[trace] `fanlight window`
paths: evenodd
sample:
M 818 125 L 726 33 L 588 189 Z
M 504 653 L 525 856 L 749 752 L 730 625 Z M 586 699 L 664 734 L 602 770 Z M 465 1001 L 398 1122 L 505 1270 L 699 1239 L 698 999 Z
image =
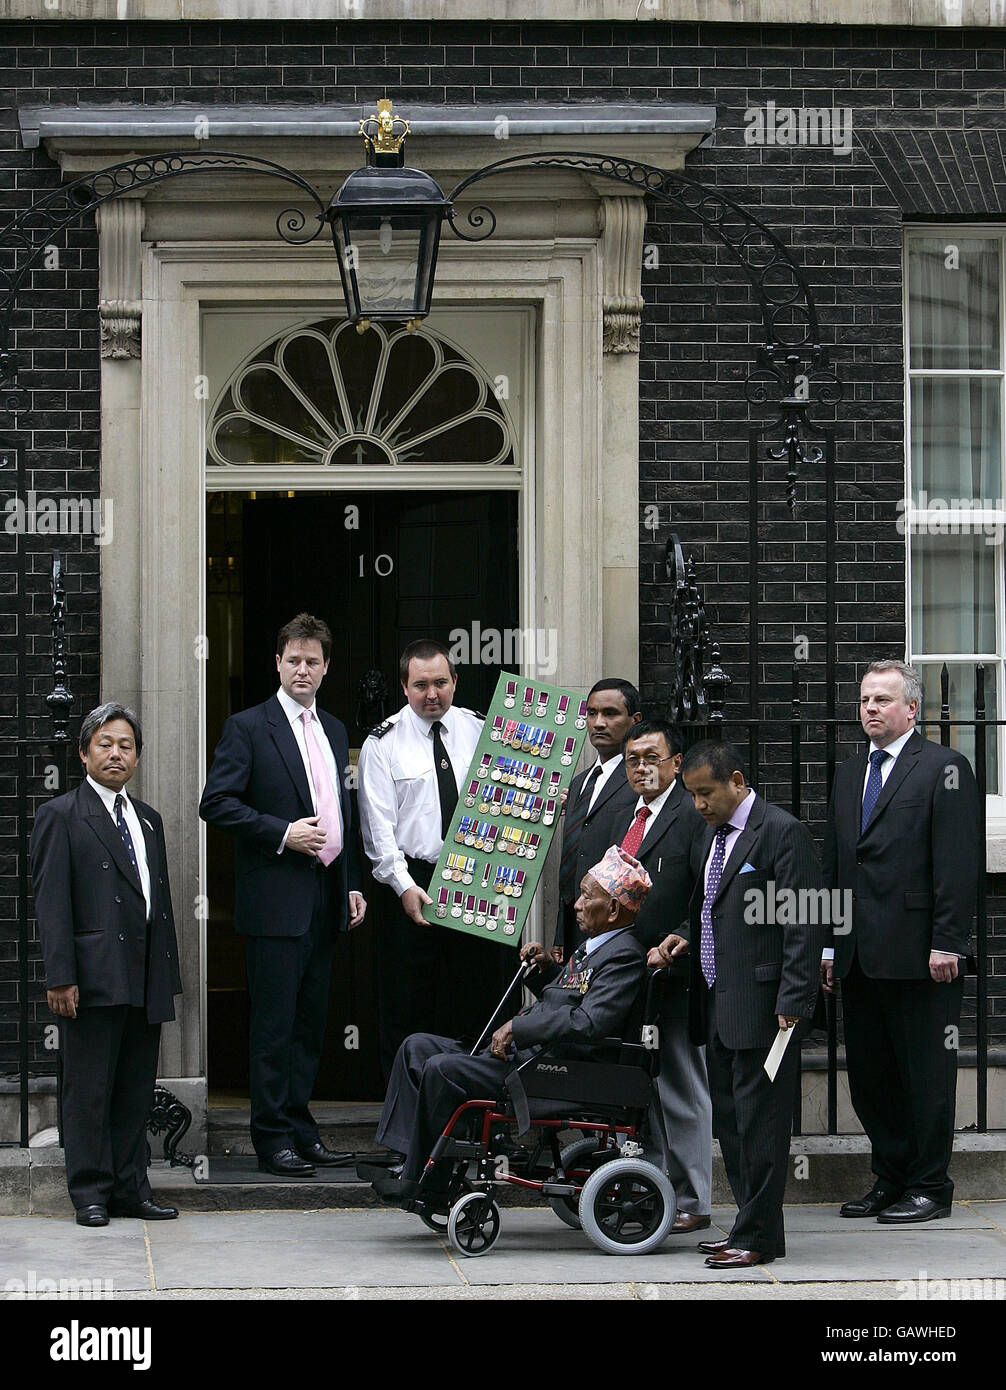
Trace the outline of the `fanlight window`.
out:
M 375 323 L 362 335 L 348 321 L 330 319 L 288 332 L 264 348 L 234 376 L 215 410 L 209 430 L 208 463 L 222 466 L 275 465 L 513 465 L 514 453 L 511 426 L 487 378 L 455 348 L 428 334 Z

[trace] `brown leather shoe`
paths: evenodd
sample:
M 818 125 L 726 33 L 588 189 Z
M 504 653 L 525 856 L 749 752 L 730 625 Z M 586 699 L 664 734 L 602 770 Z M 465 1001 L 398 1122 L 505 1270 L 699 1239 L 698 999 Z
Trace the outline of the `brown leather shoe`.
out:
M 727 1246 L 718 1252 L 709 1255 L 704 1262 L 706 1266 L 712 1268 L 747 1268 L 772 1262 L 773 1257 L 764 1257 L 760 1252 L 743 1250 Z
M 711 1217 L 707 1215 L 692 1214 L 683 1212 L 677 1214 L 672 1227 L 672 1233 L 690 1233 L 700 1230 L 709 1228 L 711 1224 Z
M 720 1252 L 729 1247 L 729 1238 L 725 1238 L 717 1240 L 701 1241 L 697 1243 L 697 1248 L 702 1251 L 708 1254 L 715 1254 Z

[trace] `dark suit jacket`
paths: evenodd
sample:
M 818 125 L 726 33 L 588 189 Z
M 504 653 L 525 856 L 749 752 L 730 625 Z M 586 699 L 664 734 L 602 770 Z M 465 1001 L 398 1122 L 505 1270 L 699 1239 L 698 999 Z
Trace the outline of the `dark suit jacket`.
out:
M 769 1047 L 778 1033 L 777 1013 L 811 1020 L 818 994 L 821 955 L 826 936 L 819 899 L 810 911 L 793 913 L 797 921 L 782 920 L 790 914 L 768 908 L 773 894 L 777 908 L 786 900 L 799 907 L 800 899 L 779 899 L 781 890 L 813 890 L 820 895 L 823 877 L 810 833 L 799 821 L 757 795 L 744 831 L 732 846 L 712 908 L 716 971 L 716 1015 L 719 1034 L 726 1047 L 734 1049 Z M 692 863 L 696 881 L 691 901 L 690 998 L 690 1032 L 695 1044 L 706 1042 L 706 990 L 700 962 L 701 916 L 705 862 L 713 842 L 714 828 L 707 825 L 705 835 L 696 841 Z M 754 869 L 740 872 L 747 863 Z
M 325 869 L 319 869 L 312 858 L 289 849 L 276 853 L 289 824 L 313 813 L 309 784 L 295 736 L 276 695 L 264 703 L 229 717 L 224 726 L 200 803 L 200 818 L 235 837 L 236 877 L 235 927 L 239 932 L 259 936 L 299 936 L 308 931 L 316 895 L 315 875 L 322 872 L 331 876 L 330 912 L 333 929 L 345 930 L 348 922 L 348 891 L 361 889 L 360 861 L 352 805 L 344 773 L 349 763 L 348 740 L 343 723 L 316 706 L 318 716 L 333 751 L 340 793 L 344 835 L 343 852 Z
M 679 778 L 646 834 L 637 857 L 650 875 L 653 886 L 648 894 L 636 919 L 635 932 L 646 951 L 658 944 L 672 931 L 690 940 L 690 902 L 694 886 L 694 872 L 691 861 L 694 840 L 705 835 L 706 825 L 694 806 L 694 802 Z M 635 801 L 628 811 L 621 811 L 613 826 L 612 844 L 620 844 L 635 818 Z M 676 959 L 669 973 L 669 981 L 687 981 L 689 967 L 686 955 Z
M 623 759 L 608 778 L 598 794 L 590 813 L 583 823 L 574 878 L 575 891 L 573 900 L 565 902 L 560 896 L 555 937 L 556 941 L 564 944 L 569 955 L 582 938 L 571 906 L 579 895 L 579 886 L 585 873 L 601 858 L 609 846 L 614 842 L 612 826 L 614 821 L 626 807 L 634 805 L 637 796 L 627 782 Z M 578 798 L 591 766 L 572 778 L 566 805 L 567 813 Z
M 30 866 L 48 989 L 77 984 L 80 1007 L 126 1005 L 146 1008 L 148 1023 L 161 1023 L 174 1019 L 173 998 L 181 989 L 162 822 L 154 808 L 131 797 L 141 824 L 150 879 L 151 915 L 148 928 L 145 899 L 119 832 L 97 793 L 86 781 L 74 790 L 42 804 L 36 816 L 30 840 Z
M 550 963 L 532 972 L 527 982 L 539 1001 L 512 1021 L 515 1048 L 522 1050 L 541 1044 L 551 1055 L 571 1057 L 588 1055 L 608 1038 L 620 1036 L 638 1000 L 645 975 L 645 953 L 631 929 L 622 931 L 591 953 L 576 972 Z
M 862 803 L 869 749 L 843 762 L 837 769 L 827 824 L 823 859 L 827 886 L 852 892 L 852 931 L 836 931 L 829 941 L 836 950 L 835 968 L 839 978 L 847 975 L 855 951 L 865 975 L 885 979 L 928 979 L 930 950 L 967 954 L 982 863 L 977 785 L 970 764 L 962 755 L 913 733 L 900 752 L 864 833 L 860 833 Z

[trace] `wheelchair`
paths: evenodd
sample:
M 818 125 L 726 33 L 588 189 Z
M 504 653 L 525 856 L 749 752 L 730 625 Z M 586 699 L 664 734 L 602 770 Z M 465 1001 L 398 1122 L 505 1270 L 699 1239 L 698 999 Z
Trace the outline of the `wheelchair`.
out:
M 674 1190 L 663 1170 L 644 1158 L 642 1142 L 660 1058 L 654 1025 L 666 970 L 650 972 L 627 1037 L 606 1040 L 598 1061 L 534 1056 L 505 1078 L 505 1098 L 465 1100 L 454 1112 L 432 1150 L 411 1207 L 430 1229 L 446 1235 L 456 1252 L 469 1258 L 488 1254 L 499 1238 L 502 1222 L 494 1191 L 506 1186 L 543 1193 L 556 1216 L 572 1229 L 581 1229 L 599 1250 L 612 1254 L 645 1254 L 659 1247 L 677 1215 Z M 432 1196 L 433 1165 L 453 1163 L 446 1196 L 446 1215 L 441 1180 Z M 531 1143 L 518 1147 L 509 1136 L 531 1134 Z M 562 1132 L 577 1132 L 579 1137 L 559 1145 Z

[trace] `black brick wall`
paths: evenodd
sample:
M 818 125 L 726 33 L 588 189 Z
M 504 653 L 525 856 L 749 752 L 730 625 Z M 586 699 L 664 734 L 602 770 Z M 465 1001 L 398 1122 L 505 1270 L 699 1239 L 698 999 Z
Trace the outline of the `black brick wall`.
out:
M 902 216 L 960 208 L 972 216 L 998 211 L 996 151 L 976 157 L 975 130 L 995 139 L 1006 126 L 1006 36 L 996 31 L 639 24 L 318 24 L 303 22 L 242 24 L 14 23 L 0 33 L 0 217 L 10 216 L 59 179 L 43 151 L 21 151 L 15 108 L 21 103 L 104 104 L 370 102 L 388 90 L 403 108 L 411 102 L 484 102 L 505 113 L 507 101 L 676 100 L 717 105 L 715 142 L 689 157 L 688 172 L 744 203 L 780 233 L 805 268 L 846 393 L 836 415 L 839 714 L 854 713 L 857 668 L 871 656 L 904 654 L 904 552 L 894 522 L 903 487 Z M 696 560 L 708 611 L 733 681 L 728 709 L 746 715 L 748 657 L 760 662 L 765 716 L 786 717 L 794 639 L 805 633 L 811 644 L 804 691 L 811 712 L 823 710 L 823 483 L 819 474 L 800 484 L 801 509 L 793 519 L 785 507 L 785 476 L 778 466 L 764 468 L 758 536 L 765 585 L 758 652 L 748 652 L 747 407 L 742 389 L 761 330 L 750 288 L 724 248 L 692 220 L 663 210 L 654 214 L 646 238 L 660 247 L 660 267 L 643 273 L 646 302 L 641 353 L 640 501 L 661 507 L 658 535 L 640 528 L 642 687 L 649 702 L 663 697 L 668 673 L 663 542 L 672 525 Z M 38 271 L 18 302 L 19 351 L 31 408 L 21 417 L 24 486 L 93 496 L 98 486 L 98 349 L 95 235 L 85 226 L 66 236 L 60 271 Z M 45 690 L 49 540 L 28 536 L 26 589 L 20 593 L 13 570 L 14 538 L 0 533 L 1 733 L 12 733 L 16 711 L 11 658 L 18 623 L 26 626 L 32 715 Z M 844 158 L 825 148 L 744 145 L 744 111 L 772 99 L 778 106 L 851 107 L 856 147 Z M 72 675 L 77 718 L 98 696 L 98 550 L 66 539 Z M 0 1070 L 13 1061 L 10 992 L 15 852 L 10 815 L 16 796 L 11 759 L 0 755 L 0 976 Z M 788 802 L 788 743 L 767 740 L 760 771 L 762 788 Z M 804 810 L 816 829 L 824 809 L 821 753 L 810 748 L 804 772 Z M 995 918 L 994 984 L 1001 988 L 1006 946 L 1001 912 Z M 1002 1038 L 1003 994 L 993 1006 Z

